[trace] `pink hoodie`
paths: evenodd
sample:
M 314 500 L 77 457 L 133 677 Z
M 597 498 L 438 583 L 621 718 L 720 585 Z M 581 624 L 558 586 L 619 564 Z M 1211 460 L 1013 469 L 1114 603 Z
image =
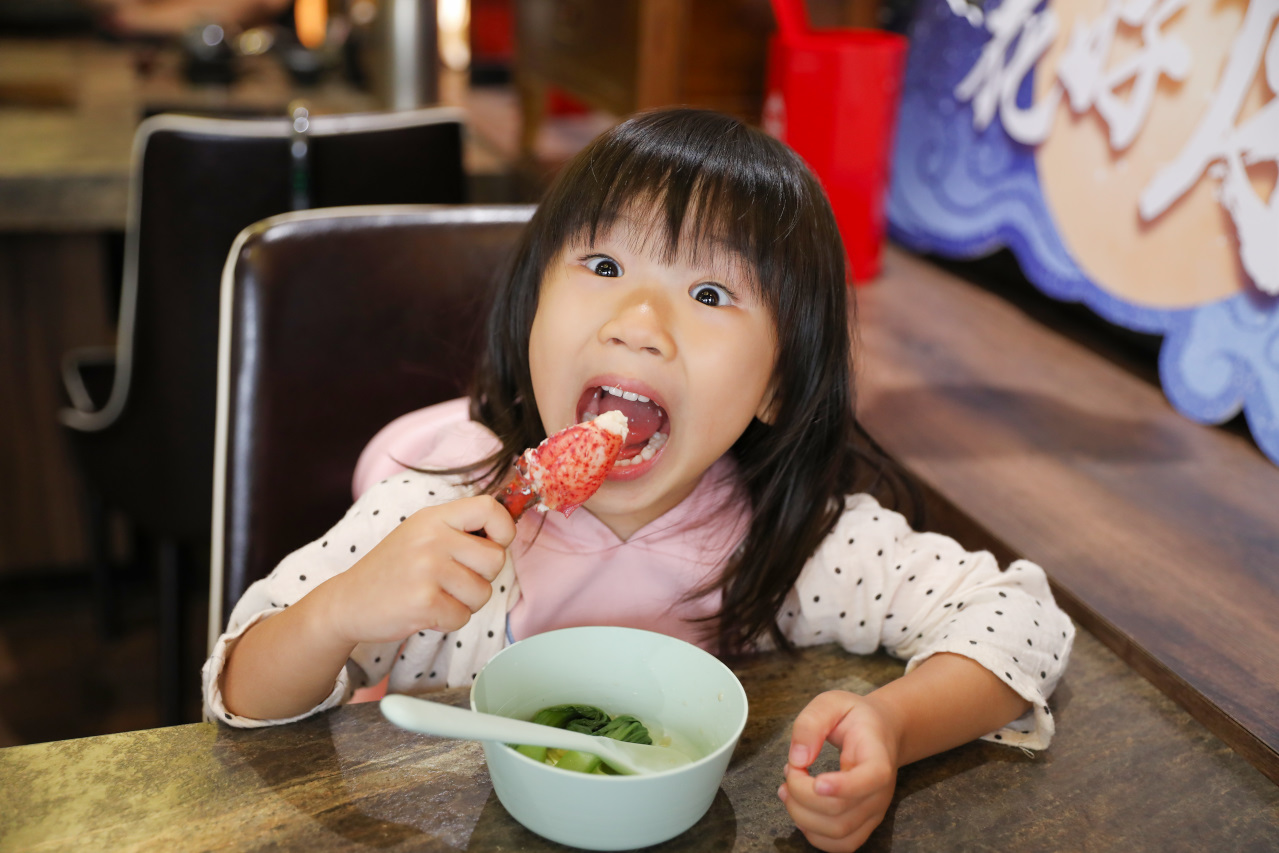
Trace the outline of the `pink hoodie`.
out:
M 515 640 L 556 628 L 586 625 L 616 625 L 657 631 L 708 647 L 705 635 L 708 625 L 689 621 L 717 613 L 721 601 L 718 592 L 685 603 L 681 598 L 715 575 L 745 534 L 749 516 L 743 501 L 733 499 L 736 465 L 726 456 L 711 466 L 691 496 L 624 542 L 585 508 L 566 518 L 556 512 L 527 514 L 521 521 L 511 552 L 522 593 L 509 614 L 509 628 Z M 444 468 L 469 463 L 498 448 L 495 437 L 485 428 L 469 420 L 466 399 L 458 399 L 409 413 L 383 428 L 363 451 L 356 468 L 352 490 L 357 497 L 373 484 L 408 466 Z

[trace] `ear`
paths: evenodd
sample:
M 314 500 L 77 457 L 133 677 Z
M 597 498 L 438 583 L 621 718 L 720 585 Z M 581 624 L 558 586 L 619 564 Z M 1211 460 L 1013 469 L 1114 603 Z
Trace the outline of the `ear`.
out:
M 764 394 L 755 414 L 756 418 L 765 424 L 771 426 L 775 421 L 777 412 L 776 377 L 770 383 Z

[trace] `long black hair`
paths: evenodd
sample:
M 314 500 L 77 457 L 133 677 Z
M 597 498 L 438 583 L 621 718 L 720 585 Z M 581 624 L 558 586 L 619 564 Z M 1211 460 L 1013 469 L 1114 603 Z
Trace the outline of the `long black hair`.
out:
M 499 283 L 486 330 L 486 344 L 471 392 L 472 417 L 496 433 L 502 449 L 476 465 L 478 480 L 493 489 L 521 451 L 545 439 L 529 372 L 528 345 L 543 275 L 552 259 L 566 246 L 604 230 L 636 203 L 654 213 L 655 228 L 664 228 L 666 251 L 674 257 L 679 239 L 721 239 L 753 268 L 761 297 L 775 323 L 778 346 L 768 423 L 754 420 L 732 447 L 753 518 L 748 532 L 718 577 L 691 597 L 722 589 L 722 608 L 713 621 L 722 653 L 743 652 L 767 636 L 782 649 L 788 645 L 776 624 L 776 615 L 805 562 L 837 522 L 847 494 L 869 490 L 890 506 L 913 500 L 909 482 L 855 421 L 852 351 L 853 312 L 843 246 L 831 208 L 819 182 L 795 153 L 775 139 L 729 116 L 681 107 L 641 114 L 604 133 L 564 167 L 536 211 L 515 252 L 510 273 Z

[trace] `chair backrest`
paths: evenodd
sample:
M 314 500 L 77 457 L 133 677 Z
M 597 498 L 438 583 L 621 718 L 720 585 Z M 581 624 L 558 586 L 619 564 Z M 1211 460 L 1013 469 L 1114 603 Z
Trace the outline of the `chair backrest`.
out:
M 353 208 L 282 215 L 256 224 L 238 236 L 223 278 L 209 631 L 211 641 L 221 632 L 228 610 L 252 582 L 266 575 L 279 560 L 335 523 L 350 505 L 353 472 L 361 450 L 381 427 L 409 411 L 464 394 L 478 354 L 489 296 L 534 208 L 530 206 L 460 206 L 447 207 Z
M 237 120 L 161 115 L 143 121 L 135 138 L 133 177 L 117 343 L 115 377 L 109 401 L 97 412 L 65 410 L 62 421 L 77 431 L 81 458 L 102 457 L 105 470 L 92 472 L 111 503 L 123 509 L 140 524 L 164 535 L 207 539 L 212 470 L 219 282 L 226 255 L 237 234 L 251 223 L 293 209 L 293 122 L 289 119 Z M 465 201 L 461 112 L 447 107 L 400 113 L 313 117 L 307 130 L 310 206 L 317 207 L 364 204 L 461 203 Z

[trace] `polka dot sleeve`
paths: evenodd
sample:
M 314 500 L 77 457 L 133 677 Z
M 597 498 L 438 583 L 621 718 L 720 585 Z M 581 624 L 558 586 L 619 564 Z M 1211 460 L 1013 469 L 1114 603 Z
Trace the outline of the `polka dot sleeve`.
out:
M 1022 559 L 1002 571 L 989 552 L 969 552 L 949 537 L 912 531 L 901 515 L 884 509 L 868 495 L 851 496 L 835 530 L 806 564 L 779 617 L 779 625 L 791 641 L 801 646 L 837 641 L 851 652 L 870 653 L 880 648 L 907 660 L 906 673 L 939 651 L 960 654 L 979 663 L 1010 686 L 1033 706 L 1026 716 L 984 739 L 1034 749 L 1047 748 L 1055 728 L 1048 701 L 1066 666 L 1074 637 L 1074 625 L 1055 604 L 1043 569 Z
M 470 492 L 445 478 L 408 471 L 394 475 L 367 489 L 337 524 L 319 538 L 285 557 L 268 576 L 250 585 L 230 614 L 227 631 L 218 639 L 202 672 L 206 716 L 241 728 L 288 722 L 318 713 L 346 701 L 356 689 L 378 683 L 389 672 L 399 653 L 400 642 L 360 645 L 355 648 L 344 670 L 338 673 L 332 692 L 315 708 L 291 720 L 254 720 L 229 713 L 222 702 L 220 682 L 224 664 L 239 637 L 256 623 L 284 610 L 322 583 L 348 569 L 400 523 L 417 510 L 464 496 Z

